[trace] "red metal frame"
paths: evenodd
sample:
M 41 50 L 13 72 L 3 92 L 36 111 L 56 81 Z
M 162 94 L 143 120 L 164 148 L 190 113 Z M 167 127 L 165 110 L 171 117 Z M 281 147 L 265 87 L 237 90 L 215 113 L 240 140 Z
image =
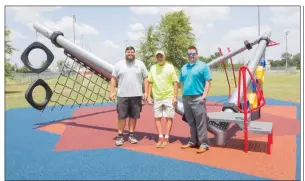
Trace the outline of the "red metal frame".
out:
M 233 73 L 235 86 L 236 88 L 237 86 L 235 75 L 234 67 L 232 61 L 232 57 L 230 57 L 230 60 Z M 228 52 L 230 52 L 231 51 L 229 47 L 227 47 Z
M 225 61 L 223 61 L 223 64 L 222 62 L 224 68 L 227 80 L 227 81 L 229 88 L 229 99 L 231 95 L 231 89 L 229 80 L 228 75 L 226 69 Z M 218 48 L 218 50 L 220 54 L 220 56 L 224 56 L 223 55 L 221 48 Z
M 269 47 L 279 45 L 280 43 L 275 42 L 271 40 L 269 40 L 269 44 L 266 46 Z
M 268 136 L 268 141 L 267 150 L 267 154 L 271 154 L 271 146 L 273 143 L 273 128 L 270 135 L 269 133 Z
M 266 102 L 264 97 L 262 89 L 259 87 L 254 78 L 252 74 L 247 66 L 241 66 L 239 70 L 238 90 L 238 103 L 237 103 L 239 111 L 243 113 L 244 113 L 244 148 L 245 152 L 248 152 L 248 123 L 247 114 L 259 109 L 264 106 Z M 258 105 L 256 108 L 250 109 L 248 112 L 247 99 L 247 91 L 246 78 L 246 74 L 247 70 L 249 74 L 251 78 L 251 79 L 255 86 L 257 90 L 256 93 L 258 101 Z M 241 82 L 240 80 L 242 76 L 243 82 L 242 81 L 243 87 L 243 100 L 244 104 L 243 107 L 243 111 L 240 107 L 240 90 Z M 269 153 L 271 149 L 271 147 L 269 143 L 272 142 L 272 134 L 270 135 L 268 135 L 268 154 Z
M 259 109 L 264 106 L 266 102 L 263 93 L 262 89 L 259 87 L 254 78 L 252 74 L 247 66 L 242 66 L 239 68 L 238 91 L 238 108 L 240 112 L 244 113 L 244 148 L 245 152 L 248 152 L 248 123 L 247 114 Z M 251 79 L 255 86 L 257 91 L 256 92 L 257 99 L 258 103 L 257 107 L 252 109 L 248 110 L 247 99 L 247 93 L 246 76 L 246 72 L 247 70 L 249 74 L 251 78 Z M 273 144 L 273 128 L 270 134 L 268 134 L 268 140 L 267 153 L 271 155 L 271 144 Z M 244 93 L 243 94 L 243 103 L 244 101 L 243 109 L 240 108 L 240 88 L 241 84 L 240 80 L 242 76 L 243 78 L 243 83 L 242 81 Z M 225 63 L 223 61 L 223 66 L 225 71 L 228 84 L 229 88 L 229 98 L 231 95 L 231 89 L 226 69 Z M 233 72 L 235 87 L 237 87 L 234 69 L 232 61 L 232 58 L 230 58 L 230 61 Z M 269 44 L 266 46 L 269 47 L 279 45 L 280 43 L 275 42 L 271 40 L 269 40 Z M 223 54 L 221 48 L 218 48 L 221 57 Z M 230 48 L 228 46 L 227 48 L 228 52 L 230 52 Z

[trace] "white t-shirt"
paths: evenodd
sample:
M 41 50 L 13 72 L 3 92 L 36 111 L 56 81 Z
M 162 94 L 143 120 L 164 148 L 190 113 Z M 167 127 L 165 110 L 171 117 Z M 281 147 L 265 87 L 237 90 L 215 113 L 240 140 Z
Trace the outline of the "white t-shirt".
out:
M 133 60 L 135 61 L 130 62 L 126 60 L 122 60 L 116 63 L 113 70 L 112 75 L 118 79 L 118 92 L 117 96 L 120 97 L 130 97 L 143 96 L 144 84 L 144 79 L 148 76 L 148 72 L 146 67 L 144 63 L 141 61 L 137 59 Z

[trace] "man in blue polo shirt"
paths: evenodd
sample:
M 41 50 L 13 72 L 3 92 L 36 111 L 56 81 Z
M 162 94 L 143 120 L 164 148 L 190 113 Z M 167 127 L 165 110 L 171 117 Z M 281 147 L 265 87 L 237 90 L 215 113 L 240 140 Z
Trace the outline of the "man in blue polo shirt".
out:
M 199 147 L 196 153 L 203 153 L 209 149 L 209 142 L 207 129 L 207 125 L 208 119 L 206 107 L 206 97 L 208 94 L 210 88 L 211 74 L 209 67 L 203 62 L 198 59 L 198 52 L 196 46 L 192 46 L 188 48 L 187 56 L 190 61 L 181 68 L 179 81 L 182 88 L 184 111 L 185 117 L 190 127 L 190 132 L 191 136 L 188 144 L 182 146 L 183 149 L 190 148 Z

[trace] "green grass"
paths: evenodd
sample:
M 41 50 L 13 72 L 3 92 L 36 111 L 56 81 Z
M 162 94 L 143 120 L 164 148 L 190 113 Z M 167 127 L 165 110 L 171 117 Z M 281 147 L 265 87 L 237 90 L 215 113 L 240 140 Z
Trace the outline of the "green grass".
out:
M 285 73 L 278 73 L 266 72 L 263 87 L 265 97 L 279 99 L 283 100 L 296 102 L 300 102 L 300 72 L 295 73 L 291 74 Z M 6 85 L 6 110 L 11 108 L 24 107 L 28 107 L 30 106 L 25 99 L 24 95 L 30 84 L 18 84 L 20 85 L 13 84 L 13 81 L 8 81 Z M 226 79 L 224 72 L 212 72 L 213 82 L 212 80 L 211 88 L 209 94 L 210 96 L 215 95 L 228 95 L 229 91 Z M 78 88 L 83 95 L 87 91 L 80 85 L 87 86 L 89 81 L 83 81 L 82 83 L 83 79 L 79 77 L 76 81 L 67 80 L 67 86 L 72 87 L 74 82 L 76 82 L 74 89 L 78 90 Z M 34 91 L 34 95 L 35 101 L 40 102 L 44 99 L 45 96 L 43 88 L 37 87 Z M 102 85 L 102 88 L 110 90 L 108 84 L 103 83 L 101 79 L 97 79 L 97 76 L 93 76 L 91 81 L 95 82 L 96 80 L 98 85 Z M 58 79 L 57 78 L 53 79 L 46 80 L 46 81 L 53 91 L 53 89 Z M 228 73 L 231 85 L 231 93 L 233 93 L 235 87 L 232 73 Z M 89 86 L 93 91 L 94 93 L 98 93 L 99 90 L 102 94 L 102 89 L 98 90 L 96 86 L 93 90 L 94 84 L 90 83 Z M 63 99 L 59 100 L 61 104 L 70 104 L 74 103 L 70 100 Z M 68 96 L 71 92 L 71 96 L 76 96 L 77 94 L 66 89 L 63 94 Z M 78 103 L 82 101 L 86 103 L 87 99 L 80 96 L 77 99 Z M 64 85 L 66 78 L 62 78 L 58 81 Z M 57 91 L 61 91 L 63 87 L 59 86 L 55 86 Z M 55 93 L 51 100 L 56 100 L 58 97 Z M 87 92 L 86 97 L 90 96 L 90 92 Z M 91 98 L 94 99 L 97 97 L 93 94 Z M 100 102 L 103 98 L 99 97 L 98 102 Z M 236 81 L 238 81 L 238 74 L 236 74 Z M 109 95 L 106 95 L 107 100 Z M 71 78 L 75 79 L 75 76 Z M 181 96 L 181 89 L 180 91 L 179 91 Z
M 53 101 L 59 100 L 57 101 L 63 105 L 68 105 L 77 104 L 73 100 L 65 98 L 64 96 L 73 97 L 79 103 L 87 103 L 92 105 L 93 101 L 86 99 L 89 98 L 93 100 L 97 100 L 97 102 L 102 102 L 103 98 L 99 95 L 103 95 L 103 89 L 109 90 L 109 86 L 107 82 L 104 81 L 100 78 L 94 75 L 91 79 L 91 82 L 81 77 L 72 76 L 68 79 L 64 77 L 51 79 L 45 81 L 53 91 L 54 88 L 58 94 L 54 93 L 48 105 L 54 105 Z M 29 88 L 30 84 L 6 84 L 6 109 L 21 107 L 27 107 L 31 105 L 26 101 L 25 96 L 25 91 Z M 35 102 L 42 102 L 45 97 L 45 91 L 41 86 L 37 86 L 33 92 L 33 97 Z M 87 87 L 93 91 L 89 91 L 86 89 Z M 108 99 L 109 94 L 106 94 L 106 98 Z M 94 86 L 94 82 L 95 83 L 100 86 Z M 60 94 L 64 95 L 59 99 Z M 65 87 L 61 85 L 67 85 Z M 56 84 L 58 80 L 58 84 Z
M 283 100 L 295 102 L 300 102 L 300 72 L 290 74 L 288 73 L 280 73 L 266 72 L 264 78 L 264 82 L 262 88 L 263 88 L 264 96 L 269 98 L 273 98 Z M 213 79 L 210 90 L 209 95 L 228 95 L 229 93 L 228 85 L 226 80 L 225 73 L 221 72 L 213 72 L 212 77 L 213 75 Z M 231 90 L 231 94 L 232 94 L 235 88 L 233 74 L 228 73 L 230 81 Z M 238 84 L 238 74 L 236 74 L 236 80 Z

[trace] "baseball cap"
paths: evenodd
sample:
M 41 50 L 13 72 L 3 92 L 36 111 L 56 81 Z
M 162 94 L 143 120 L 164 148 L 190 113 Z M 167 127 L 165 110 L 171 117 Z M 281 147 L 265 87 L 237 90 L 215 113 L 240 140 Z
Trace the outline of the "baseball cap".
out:
M 127 46 L 129 47 L 126 47 L 125 52 L 128 50 L 134 50 L 135 52 L 135 48 L 131 46 Z
M 164 51 L 160 50 L 158 50 L 157 52 L 156 50 L 155 56 L 159 54 L 163 55 L 164 57 L 165 55 Z

